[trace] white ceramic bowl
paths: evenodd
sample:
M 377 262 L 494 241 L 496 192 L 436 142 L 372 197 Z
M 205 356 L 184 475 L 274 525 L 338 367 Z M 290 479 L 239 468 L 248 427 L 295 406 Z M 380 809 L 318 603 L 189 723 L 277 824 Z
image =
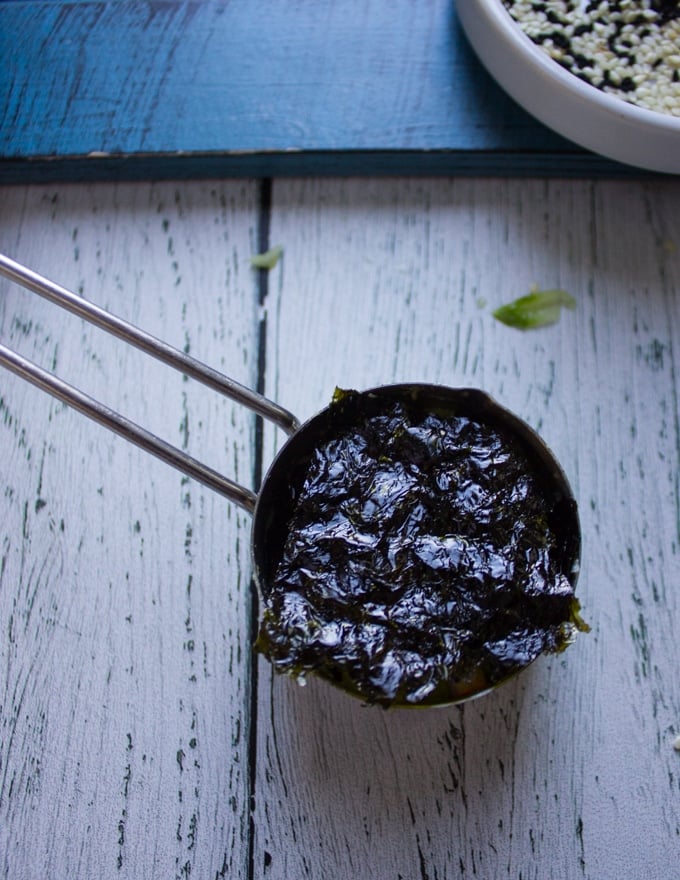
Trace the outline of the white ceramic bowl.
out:
M 524 33 L 499 0 L 457 0 L 456 9 L 463 28 L 473 48 L 486 68 L 509 95 L 531 114 L 550 128 L 581 146 L 612 159 L 652 171 L 680 174 L 680 118 L 634 105 L 584 82 L 554 61 Z

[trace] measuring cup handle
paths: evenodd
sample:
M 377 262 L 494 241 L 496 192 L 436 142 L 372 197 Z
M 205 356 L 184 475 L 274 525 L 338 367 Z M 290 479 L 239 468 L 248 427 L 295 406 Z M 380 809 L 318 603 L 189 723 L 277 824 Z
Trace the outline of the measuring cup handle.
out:
M 107 311 L 6 256 L 0 254 L 0 274 L 78 316 L 243 405 L 282 428 L 288 434 L 294 434 L 300 423 L 292 413 L 263 396 Z M 45 391 L 164 461 L 208 486 L 253 513 L 257 494 L 232 481 L 149 432 L 109 408 L 0 344 L 0 364 Z
M 92 398 L 4 346 L 0 343 L 0 364 L 12 372 L 95 421 L 103 425 L 122 437 L 231 500 L 252 514 L 257 498 L 255 493 L 231 480 Z
M 0 274 L 134 346 L 172 367 L 240 403 L 282 428 L 286 433 L 291 434 L 299 427 L 299 422 L 292 413 L 260 394 L 228 377 L 178 349 L 173 347 L 28 268 L 0 253 Z

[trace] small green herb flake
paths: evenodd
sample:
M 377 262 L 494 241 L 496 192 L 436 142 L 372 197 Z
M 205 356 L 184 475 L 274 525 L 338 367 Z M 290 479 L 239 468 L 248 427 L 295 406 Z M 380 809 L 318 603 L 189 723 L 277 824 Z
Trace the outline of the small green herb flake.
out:
M 575 298 L 563 290 L 532 290 L 530 293 L 496 309 L 492 314 L 496 319 L 509 326 L 523 330 L 539 328 L 553 324 L 557 322 L 562 308 L 574 309 L 576 305 Z
M 269 270 L 273 269 L 278 262 L 283 252 L 282 246 L 278 245 L 264 252 L 251 257 L 251 266 L 255 268 Z

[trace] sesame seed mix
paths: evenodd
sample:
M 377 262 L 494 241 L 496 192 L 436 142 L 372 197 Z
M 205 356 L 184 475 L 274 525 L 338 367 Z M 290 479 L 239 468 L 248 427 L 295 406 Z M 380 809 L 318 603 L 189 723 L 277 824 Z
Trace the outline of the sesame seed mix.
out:
M 680 0 L 558 0 L 501 0 L 523 31 L 553 59 L 576 76 L 603 91 L 645 108 L 680 117 Z

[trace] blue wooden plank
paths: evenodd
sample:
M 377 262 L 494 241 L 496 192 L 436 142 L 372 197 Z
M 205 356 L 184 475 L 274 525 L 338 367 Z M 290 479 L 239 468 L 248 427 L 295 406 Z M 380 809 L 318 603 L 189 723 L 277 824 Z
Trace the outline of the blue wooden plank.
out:
M 463 37 L 452 0 L 221 0 L 91 0 L 41 3 L 16 0 L 0 3 L 0 181 L 133 177 L 308 173 L 630 173 L 573 145 L 537 123 L 504 94 L 479 65 Z

